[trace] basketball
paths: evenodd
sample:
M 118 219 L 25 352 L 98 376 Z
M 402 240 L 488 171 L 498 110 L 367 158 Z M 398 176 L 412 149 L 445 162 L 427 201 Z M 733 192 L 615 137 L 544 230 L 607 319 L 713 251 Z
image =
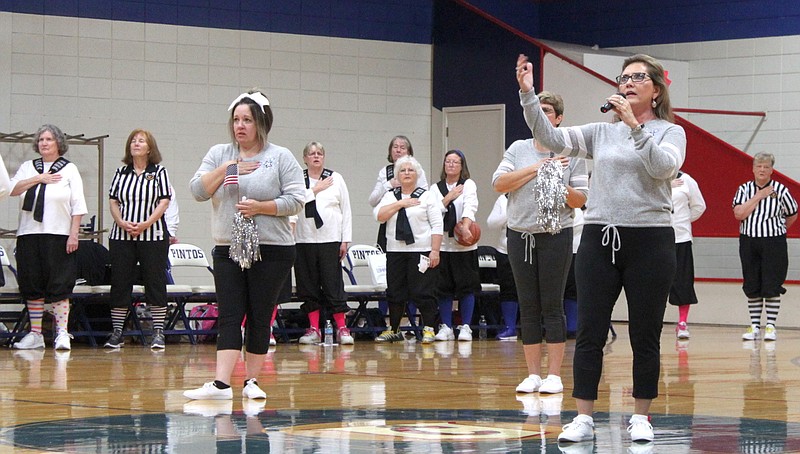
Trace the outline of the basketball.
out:
M 473 237 L 468 241 L 462 239 L 462 235 L 463 223 L 459 222 L 454 230 L 454 235 L 456 242 L 463 246 L 471 246 L 477 243 L 480 239 L 481 234 L 481 230 L 477 222 L 471 222 L 469 229 Z

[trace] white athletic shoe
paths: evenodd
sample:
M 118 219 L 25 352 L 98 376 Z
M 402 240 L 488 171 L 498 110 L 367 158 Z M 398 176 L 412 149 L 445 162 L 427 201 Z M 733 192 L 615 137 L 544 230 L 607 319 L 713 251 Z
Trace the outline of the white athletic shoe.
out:
M 266 399 L 267 396 L 265 392 L 259 387 L 255 378 L 247 379 L 245 386 L 242 391 L 243 397 L 250 399 Z
M 455 339 L 454 333 L 452 329 L 445 324 L 440 324 L 438 333 L 434 336 L 435 341 L 451 341 Z
M 222 389 L 217 388 L 214 384 L 214 382 L 207 382 L 202 387 L 195 389 L 184 391 L 184 397 L 194 400 L 229 400 L 233 398 L 232 388 Z
M 23 337 L 20 341 L 13 344 L 13 348 L 22 350 L 27 349 L 44 349 L 45 345 L 43 335 L 40 333 L 34 332 L 30 332 Z
M 472 330 L 468 324 L 463 324 L 458 327 L 459 331 L 458 341 L 463 341 L 472 342 L 473 338 L 472 334 Z
M 536 375 L 528 375 L 516 388 L 516 392 L 521 393 L 532 393 L 537 392 L 542 384 L 542 380 L 540 376 Z
M 66 331 L 62 330 L 63 331 L 59 331 L 54 341 L 54 346 L 55 350 L 71 350 L 71 344 L 70 340 L 74 337 Z
M 646 415 L 635 415 L 637 414 L 631 416 L 627 430 L 630 434 L 632 442 L 652 442 L 654 438 L 653 428 Z
M 575 443 L 593 440 L 594 438 L 594 426 L 593 419 L 591 416 L 579 414 L 574 418 L 572 422 L 567 424 L 562 427 L 562 431 L 558 438 L 558 442 L 566 441 Z
M 539 393 L 548 394 L 555 394 L 563 392 L 563 385 L 560 377 L 555 375 L 549 375 L 544 379 L 543 379 L 539 388 Z

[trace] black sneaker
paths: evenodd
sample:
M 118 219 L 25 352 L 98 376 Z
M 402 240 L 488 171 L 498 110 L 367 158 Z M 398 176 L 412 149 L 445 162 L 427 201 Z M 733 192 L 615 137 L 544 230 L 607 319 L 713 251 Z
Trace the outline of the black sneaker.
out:
M 107 341 L 104 345 L 104 347 L 109 348 L 120 348 L 124 346 L 124 341 L 123 337 L 122 330 L 118 329 L 114 329 L 113 333 L 109 337 Z
M 156 349 L 163 350 L 165 349 L 165 337 L 163 333 L 163 329 L 154 329 L 154 330 L 151 342 L 151 349 L 156 350 Z

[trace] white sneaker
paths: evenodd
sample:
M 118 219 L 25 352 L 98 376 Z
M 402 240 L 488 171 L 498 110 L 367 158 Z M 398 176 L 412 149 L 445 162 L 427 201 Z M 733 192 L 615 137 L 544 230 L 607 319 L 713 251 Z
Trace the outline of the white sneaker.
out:
M 208 417 L 212 417 L 220 415 L 230 415 L 232 412 L 232 401 L 224 401 L 218 400 L 216 401 L 202 400 L 185 403 L 182 410 L 186 414 L 198 415 Z
M 572 422 L 563 426 L 561 434 L 559 434 L 558 439 L 559 442 L 563 441 L 574 442 L 574 443 L 593 440 L 594 436 L 594 426 L 593 419 L 591 416 L 579 414 L 574 418 Z
M 250 399 L 266 399 L 267 397 L 266 393 L 259 387 L 255 378 L 252 378 L 247 380 L 242 392 L 243 397 Z
M 540 376 L 536 375 L 528 375 L 516 388 L 516 392 L 521 393 L 530 393 L 537 392 L 542 384 L 542 380 Z
M 63 330 L 58 332 L 54 342 L 54 346 L 55 350 L 71 350 L 71 344 L 70 340 L 74 337 L 66 331 Z
M 22 350 L 27 349 L 44 349 L 45 345 L 43 335 L 40 333 L 34 332 L 30 332 L 23 337 L 20 341 L 13 344 L 13 348 Z
M 629 421 L 630 424 L 627 429 L 630 434 L 632 442 L 652 442 L 654 438 L 653 428 L 649 421 L 649 418 L 645 415 L 641 415 L 633 414 Z
M 229 400 L 233 398 L 232 388 L 222 389 L 217 388 L 214 384 L 214 382 L 207 382 L 202 387 L 195 389 L 184 391 L 184 397 L 194 400 Z
M 560 376 L 552 375 L 548 375 L 541 383 L 538 392 L 545 394 L 552 394 L 561 393 L 563 390 L 563 385 Z
M 758 325 L 751 325 L 746 332 L 742 335 L 742 339 L 745 340 L 754 340 L 758 338 L 760 333 L 760 329 Z
M 463 341 L 472 342 L 473 338 L 472 334 L 472 330 L 468 324 L 464 324 L 459 326 L 459 332 L 458 341 Z
M 770 324 L 768 324 L 765 328 L 765 332 L 763 338 L 763 340 L 768 341 L 775 341 L 777 338 L 777 333 L 774 325 Z
M 269 346 L 276 346 L 277 344 L 276 339 L 273 333 L 272 335 L 271 333 L 269 341 Z
M 320 334 L 318 330 L 313 328 L 306 329 L 306 333 L 298 339 L 299 344 L 307 344 L 305 345 L 320 344 L 321 340 Z
M 344 327 L 339 329 L 337 333 L 340 346 L 341 345 L 354 345 L 354 339 L 348 328 Z
M 686 322 L 679 322 L 676 328 L 676 335 L 677 339 L 689 339 L 690 335 L 687 324 Z
M 444 324 L 440 324 L 438 333 L 434 336 L 435 341 L 451 341 L 455 339 L 454 332 L 451 328 Z

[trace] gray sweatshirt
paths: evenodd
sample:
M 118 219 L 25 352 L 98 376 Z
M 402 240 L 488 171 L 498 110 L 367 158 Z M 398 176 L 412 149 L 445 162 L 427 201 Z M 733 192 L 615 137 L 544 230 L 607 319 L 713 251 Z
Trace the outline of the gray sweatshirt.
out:
M 685 159 L 686 137 L 682 127 L 660 119 L 648 121 L 642 130 L 633 131 L 624 122 L 610 123 L 592 123 L 580 126 L 554 128 L 541 110 L 539 101 L 533 90 L 527 93 L 519 93 L 526 121 L 537 141 L 557 154 L 565 156 L 593 159 L 595 163 L 591 179 L 585 219 L 586 224 L 614 225 L 620 227 L 671 227 L 671 181 L 677 174 Z
M 304 206 L 305 186 L 301 167 L 288 149 L 269 143 L 260 153 L 244 161 L 258 161 L 263 164 L 251 174 L 238 176 L 239 185 L 220 185 L 213 194 L 208 194 L 201 181 L 201 176 L 215 169 L 227 161 L 238 159 L 239 155 L 238 148 L 233 144 L 221 144 L 213 146 L 206 155 L 190 183 L 192 195 L 199 201 L 211 199 L 213 208 L 212 235 L 216 245 L 230 245 L 232 228 L 234 217 L 237 212 L 234 204 L 243 197 L 260 201 L 275 200 L 277 207 L 277 216 L 260 215 L 254 216 L 261 244 L 270 245 L 293 245 L 295 242 L 288 216 L 298 214 Z
M 508 219 L 507 226 L 512 230 L 522 233 L 541 233 L 545 231 L 544 226 L 538 223 L 539 209 L 535 189 L 536 177 L 518 189 L 509 193 L 507 209 Z M 503 174 L 512 172 L 534 164 L 545 158 L 549 157 L 550 153 L 538 151 L 535 147 L 533 139 L 515 141 L 506 151 L 501 162 L 493 175 L 492 183 Z M 585 194 L 588 194 L 588 177 L 585 159 L 571 158 L 569 164 L 564 170 L 563 183 Z M 572 227 L 573 223 L 574 210 L 565 204 L 560 210 L 560 225 L 564 228 Z

